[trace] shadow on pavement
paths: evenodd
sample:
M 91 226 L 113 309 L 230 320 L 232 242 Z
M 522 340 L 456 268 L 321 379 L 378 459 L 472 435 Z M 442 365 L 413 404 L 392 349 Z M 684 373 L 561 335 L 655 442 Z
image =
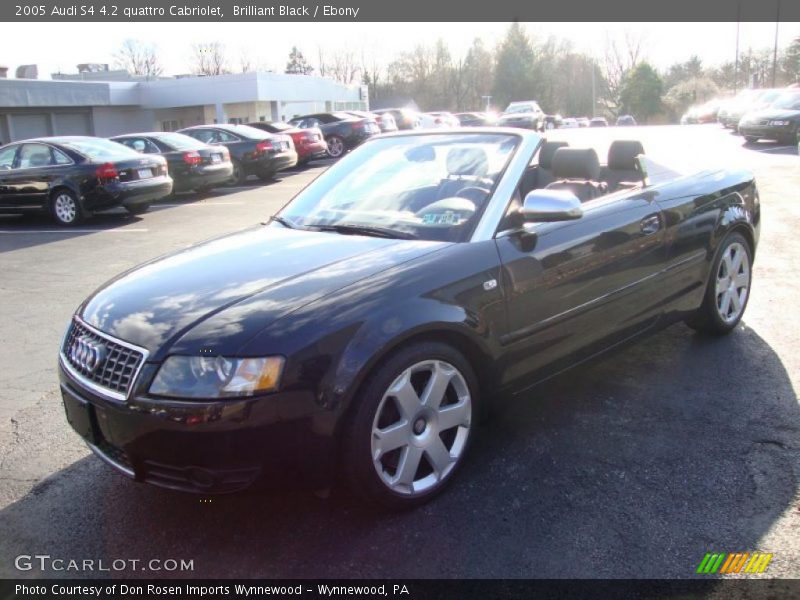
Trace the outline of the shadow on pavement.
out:
M 743 327 L 724 339 L 703 339 L 682 326 L 675 326 L 591 366 L 579 368 L 533 390 L 500 411 L 482 431 L 461 474 L 445 494 L 421 509 L 397 515 L 371 508 L 341 492 L 326 502 L 304 492 L 253 493 L 203 499 L 135 484 L 111 472 L 94 457 L 83 459 L 36 486 L 30 494 L 0 512 L 1 577 L 95 576 L 99 573 L 18 573 L 12 569 L 14 555 L 42 553 L 65 558 L 194 559 L 193 573 L 125 572 L 124 576 L 408 578 L 507 577 L 563 578 L 626 577 L 691 577 L 706 551 L 733 552 L 761 549 L 760 539 L 794 500 L 800 438 L 797 398 L 780 358 L 753 330 Z M 792 559 L 776 554 L 773 562 Z

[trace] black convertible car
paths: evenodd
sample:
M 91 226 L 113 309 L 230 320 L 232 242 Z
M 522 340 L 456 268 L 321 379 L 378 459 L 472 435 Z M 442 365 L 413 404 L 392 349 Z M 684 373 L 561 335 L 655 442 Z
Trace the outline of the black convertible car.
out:
M 372 136 L 381 133 L 378 123 L 374 118 L 359 117 L 345 112 L 336 112 L 332 113 L 320 113 L 297 117 L 290 120 L 290 124 L 302 129 L 317 128 L 321 130 L 327 144 L 329 157 L 339 158 L 349 151 L 356 147 Z
M 134 479 L 174 489 L 204 493 L 237 491 L 258 482 L 301 478 L 321 488 L 339 474 L 358 492 L 391 506 L 414 506 L 444 489 L 463 462 L 479 417 L 502 390 L 519 392 L 553 374 L 622 343 L 684 319 L 697 330 L 720 335 L 734 330 L 747 305 L 760 222 L 759 198 L 752 174 L 719 169 L 687 176 L 650 161 L 638 141 L 614 142 L 603 166 L 594 151 L 545 142 L 535 131 L 472 127 L 467 131 L 410 132 L 374 138 L 327 170 L 265 224 L 227 235 L 152 261 L 117 277 L 80 304 L 66 331 L 59 357 L 61 388 L 68 421 L 103 461 Z
M 174 184 L 168 174 L 166 162 L 161 156 L 144 156 L 120 144 L 100 138 L 77 136 L 35 138 L 0 147 L 0 213 L 24 213 L 34 211 L 48 211 L 59 225 L 70 226 L 78 224 L 94 212 L 123 206 L 131 215 L 147 212 L 152 201 L 168 196 Z

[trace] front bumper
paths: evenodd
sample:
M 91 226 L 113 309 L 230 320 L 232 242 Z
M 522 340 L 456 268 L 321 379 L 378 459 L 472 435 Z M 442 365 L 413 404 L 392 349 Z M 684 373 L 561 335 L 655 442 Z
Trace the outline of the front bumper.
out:
M 253 486 L 295 485 L 320 487 L 330 484 L 335 465 L 335 447 L 332 434 L 331 413 L 320 408 L 311 392 L 284 392 L 252 399 L 202 402 L 167 401 L 138 396 L 121 401 L 107 399 L 83 385 L 68 373 L 61 358 L 59 364 L 60 387 L 67 420 L 96 455 L 119 472 L 135 480 L 170 489 L 204 494 L 231 493 Z M 139 379 L 149 380 L 155 370 L 155 365 L 146 365 Z
M 792 124 L 784 126 L 750 124 L 742 122 L 739 126 L 739 131 L 743 136 L 750 137 L 757 137 L 762 139 L 779 140 L 789 137 L 794 132 Z

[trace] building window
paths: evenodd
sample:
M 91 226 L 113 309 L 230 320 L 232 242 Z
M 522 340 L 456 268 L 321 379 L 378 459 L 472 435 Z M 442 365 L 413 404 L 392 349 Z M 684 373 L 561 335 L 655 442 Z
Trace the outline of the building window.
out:
M 162 131 L 169 132 L 176 131 L 180 128 L 178 120 L 166 120 L 161 122 Z

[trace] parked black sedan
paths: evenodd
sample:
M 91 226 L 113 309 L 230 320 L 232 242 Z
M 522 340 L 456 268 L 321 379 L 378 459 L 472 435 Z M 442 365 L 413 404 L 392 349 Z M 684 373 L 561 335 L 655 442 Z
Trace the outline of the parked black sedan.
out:
M 287 135 L 275 135 L 247 125 L 215 124 L 195 126 L 179 130 L 178 132 L 192 137 L 206 144 L 225 146 L 229 151 L 233 168 L 232 183 L 242 185 L 251 174 L 265 181 L 273 179 L 278 172 L 296 165 L 298 159 L 292 139 Z
M 376 119 L 360 117 L 344 112 L 335 112 L 333 113 L 320 113 L 296 117 L 290 120 L 288 123 L 302 129 L 315 128 L 321 130 L 328 147 L 328 155 L 333 158 L 339 158 L 349 151 L 356 147 L 372 136 L 381 133 Z
M 76 225 L 96 211 L 122 206 L 133 215 L 146 212 L 153 201 L 169 195 L 174 184 L 169 176 L 165 159 L 159 156 L 144 156 L 118 143 L 94 137 L 66 136 L 31 139 L 10 144 L 0 148 L 0 213 L 22 213 L 34 211 L 48 211 L 59 224 L 67 226 Z
M 428 500 L 446 486 L 463 463 L 478 419 L 500 391 L 520 392 L 540 380 L 626 341 L 684 319 L 696 329 L 715 334 L 731 333 L 745 312 L 760 225 L 760 206 L 751 174 L 720 169 L 691 175 L 650 165 L 638 141 L 614 142 L 603 170 L 593 149 L 558 147 L 545 180 L 534 160 L 544 141 L 540 134 L 523 130 L 469 128 L 462 130 L 411 132 L 374 138 L 326 170 L 267 223 L 180 251 L 113 279 L 82 303 L 68 326 L 59 355 L 61 390 L 69 422 L 106 463 L 138 481 L 199 493 L 232 492 L 257 482 L 304 476 L 314 486 L 328 485 L 337 471 L 358 492 L 391 506 L 412 506 Z
M 189 190 L 204 191 L 228 182 L 232 178 L 233 168 L 228 149 L 223 146 L 211 146 L 186 135 L 172 132 L 148 132 L 127 134 L 110 139 L 143 154 L 163 156 L 167 161 L 169 173 L 174 183 L 173 192 L 179 192 Z
M 762 139 L 774 140 L 784 144 L 793 145 L 798 144 L 800 128 L 800 91 L 792 90 L 786 92 L 781 96 L 768 108 L 746 114 L 741 120 L 738 125 L 739 132 L 744 136 L 747 142 L 752 143 Z

